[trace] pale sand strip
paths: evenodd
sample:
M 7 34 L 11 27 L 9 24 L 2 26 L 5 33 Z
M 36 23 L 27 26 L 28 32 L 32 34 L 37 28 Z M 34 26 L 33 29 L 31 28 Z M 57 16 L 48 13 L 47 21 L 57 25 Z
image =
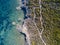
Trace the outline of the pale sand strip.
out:
M 30 44 L 30 40 L 29 33 L 26 31 L 28 30 L 26 25 L 24 24 L 23 26 L 18 24 L 17 23 L 16 28 L 18 31 L 23 33 L 26 34 L 26 40 L 28 44 L 26 45 L 32 45 Z
M 26 25 L 24 23 L 23 27 L 22 32 L 26 34 L 26 38 L 28 45 L 31 45 L 30 40 L 29 34 L 27 30 L 28 30 Z

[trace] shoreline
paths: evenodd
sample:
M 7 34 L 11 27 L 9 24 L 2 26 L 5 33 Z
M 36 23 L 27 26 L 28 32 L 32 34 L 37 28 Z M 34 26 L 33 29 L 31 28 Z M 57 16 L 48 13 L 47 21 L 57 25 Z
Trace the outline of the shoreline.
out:
M 30 40 L 29 33 L 26 31 L 28 30 L 26 24 L 25 26 L 25 22 L 23 25 L 19 25 L 19 24 L 16 25 L 16 29 L 23 35 L 24 35 L 24 37 L 25 45 L 30 45 Z
M 27 16 L 27 9 L 26 4 L 26 0 L 21 0 L 22 4 L 22 6 L 20 7 L 24 14 L 24 20 L 22 25 L 17 24 L 19 25 L 17 25 L 17 30 L 23 35 L 24 35 L 25 44 L 23 45 L 32 45 L 30 43 L 30 39 L 29 34 L 27 30 L 28 30 L 26 25 L 25 22 L 26 18 L 27 19 L 31 17 Z
M 30 39 L 29 34 L 27 30 L 28 30 L 26 24 L 25 25 L 25 20 L 29 18 L 27 15 L 27 11 L 26 2 L 27 4 L 26 0 L 23 0 L 22 3 L 23 7 L 22 5 L 21 10 L 23 10 L 24 16 L 24 24 L 21 26 L 23 26 L 22 30 L 22 34 L 23 33 L 26 35 L 25 40 L 25 45 L 32 45 L 30 43 Z
M 27 19 L 31 17 L 27 16 L 27 9 L 28 9 L 26 5 L 27 1 L 26 3 L 26 0 L 23 0 L 22 3 L 23 7 L 22 5 L 21 10 L 23 10 L 24 16 L 24 24 L 21 26 L 23 26 L 22 30 L 22 34 L 23 33 L 26 35 L 25 40 L 25 45 L 32 45 L 30 43 L 30 39 L 29 34 L 27 30 L 28 30 L 26 25 L 25 22 L 26 18 Z
M 24 23 L 22 31 L 26 36 L 26 40 L 25 40 L 27 44 L 28 45 L 30 45 L 30 39 L 29 34 L 27 30 L 28 30 L 26 25 L 24 24 L 26 23 Z
M 24 14 L 24 21 L 25 19 L 32 18 L 29 15 L 26 14 L 28 13 L 28 6 L 25 5 L 28 3 L 28 0 L 24 0 L 24 1 L 22 1 L 22 6 L 21 6 L 21 9 L 23 11 Z M 25 2 L 24 2 L 25 1 Z

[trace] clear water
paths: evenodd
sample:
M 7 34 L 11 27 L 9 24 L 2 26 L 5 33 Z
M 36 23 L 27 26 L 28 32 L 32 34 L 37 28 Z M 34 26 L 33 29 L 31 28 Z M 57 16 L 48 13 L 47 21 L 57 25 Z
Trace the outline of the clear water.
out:
M 19 18 L 23 19 L 24 17 L 23 11 L 21 10 L 17 11 L 19 10 L 16 10 L 16 7 L 20 5 L 20 4 L 19 0 L 0 0 L 0 45 L 24 45 L 24 36 L 21 34 L 16 30 L 16 26 L 12 25 L 12 22 L 17 22 L 15 23 L 19 24 L 17 23 L 22 24 L 22 22 L 18 22 L 18 18 Z

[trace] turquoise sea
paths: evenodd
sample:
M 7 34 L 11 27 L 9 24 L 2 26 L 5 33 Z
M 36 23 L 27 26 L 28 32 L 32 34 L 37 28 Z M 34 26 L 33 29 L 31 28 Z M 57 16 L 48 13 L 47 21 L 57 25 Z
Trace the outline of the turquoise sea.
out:
M 15 25 L 12 25 L 12 22 L 16 22 L 16 24 L 22 24 L 22 22 L 19 22 L 18 19 L 19 18 L 23 19 L 24 17 L 23 11 L 21 10 L 16 10 L 16 7 L 22 4 L 18 4 L 20 3 L 19 0 L 0 0 L 0 45 L 24 45 L 24 36 L 18 32 Z

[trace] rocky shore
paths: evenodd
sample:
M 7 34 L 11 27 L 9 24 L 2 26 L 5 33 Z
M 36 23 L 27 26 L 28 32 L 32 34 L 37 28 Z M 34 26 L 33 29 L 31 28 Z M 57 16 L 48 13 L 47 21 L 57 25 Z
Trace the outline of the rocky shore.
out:
M 23 24 L 21 25 L 17 24 L 16 27 L 17 30 L 23 35 L 24 35 L 25 41 L 25 45 L 32 45 L 30 43 L 30 39 L 29 34 L 27 30 L 28 30 L 26 25 L 25 22 L 27 21 L 24 21 L 30 17 L 28 16 L 27 15 L 27 11 L 26 2 L 27 4 L 26 0 L 21 0 L 22 4 L 23 5 L 19 8 L 22 10 L 23 10 L 24 16 Z

